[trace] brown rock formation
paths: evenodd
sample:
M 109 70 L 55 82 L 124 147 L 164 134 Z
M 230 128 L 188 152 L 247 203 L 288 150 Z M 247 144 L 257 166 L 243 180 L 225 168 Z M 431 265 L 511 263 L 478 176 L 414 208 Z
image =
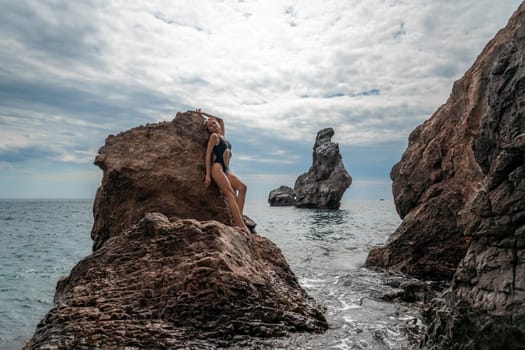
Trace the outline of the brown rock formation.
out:
M 107 138 L 105 144 L 100 150 L 95 162 L 103 171 L 102 183 L 97 192 L 94 207 L 94 223 L 91 235 L 94 242 L 93 249 L 99 249 L 107 239 L 121 232 L 142 218 L 145 213 L 152 212 L 161 213 L 169 217 L 192 218 L 199 220 L 217 220 L 226 224 L 231 224 L 231 217 L 224 198 L 216 186 L 212 183 L 211 190 L 204 187 L 204 176 L 205 172 L 204 153 L 209 135 L 202 125 L 204 119 L 199 115 L 187 112 L 178 114 L 173 121 L 141 126 Z
M 400 162 L 392 168 L 393 189 L 396 205 L 403 222 L 384 247 L 376 248 L 369 254 L 368 264 L 399 270 L 419 277 L 453 279 L 452 286 L 442 299 L 435 299 L 428 313 L 431 325 L 426 347 L 440 349 L 522 349 L 525 337 L 525 60 L 525 3 L 522 3 L 509 22 L 487 45 L 474 64 L 454 86 L 448 101 L 433 116 L 410 135 L 409 145 Z
M 282 336 L 295 331 L 324 331 L 328 325 L 320 310 L 299 285 L 280 250 L 269 239 L 243 232 L 219 222 L 230 223 L 229 211 L 218 188 L 204 189 L 204 152 L 208 137 L 200 116 L 188 112 L 178 114 L 173 121 L 139 127 L 108 138 L 95 161 L 105 172 L 94 205 L 95 220 L 92 232 L 94 252 L 76 265 L 68 276 L 58 282 L 53 307 L 39 325 L 25 349 L 124 349 L 213 348 L 230 345 L 238 340 L 250 344 L 250 337 Z M 256 224 L 249 221 L 249 225 L 253 230 Z
M 497 91 L 490 87 L 495 77 L 503 75 L 507 79 L 512 79 L 514 71 L 506 71 L 498 60 L 517 28 L 515 23 L 501 32 L 489 43 L 473 65 L 459 81 L 455 82 L 450 97 L 426 122 L 415 129 L 409 137 L 409 145 L 400 162 L 394 166 L 391 173 L 395 204 L 403 222 L 384 247 L 375 248 L 369 255 L 368 264 L 399 270 L 420 277 L 438 279 L 451 279 L 459 262 L 465 255 L 467 246 L 464 240 L 462 228 L 457 224 L 457 215 L 480 186 L 480 182 L 485 179 L 489 165 L 494 159 L 491 149 L 497 145 L 488 142 L 487 133 L 491 133 L 488 123 L 500 122 L 493 115 L 493 104 L 500 103 Z M 519 84 L 515 88 L 519 92 Z
M 352 179 L 344 167 L 338 144 L 330 141 L 335 131 L 331 128 L 326 128 L 318 132 L 315 143 L 313 147 L 313 160 L 312 165 L 308 171 L 297 178 L 294 187 L 294 191 L 296 198 L 296 207 L 303 208 L 338 209 L 343 195 L 347 188 L 351 185 Z
M 475 69 L 469 71 L 461 80 L 456 82 L 446 104 L 442 106 L 423 124 L 419 126 L 410 134 L 409 145 L 400 162 L 395 165 L 391 171 L 394 199 L 398 213 L 403 220 L 400 226 L 383 247 L 378 247 L 371 251 L 367 260 L 368 265 L 386 267 L 423 278 L 450 280 L 466 251 L 466 244 L 461 230 L 456 221 L 458 213 L 475 190 L 483 176 L 472 151 L 472 147 L 485 107 L 480 102 L 484 81 L 479 79 L 479 70 Z
M 299 285 L 280 250 L 268 239 L 241 231 L 214 221 L 200 222 L 190 219 L 175 219 L 170 222 L 162 213 L 145 214 L 141 221 L 124 232 L 106 240 L 102 246 L 75 266 L 68 277 L 59 280 L 55 297 L 55 306 L 38 325 L 34 335 L 26 349 L 84 349 L 131 348 L 135 349 L 204 348 L 227 345 L 234 338 L 282 336 L 292 331 L 324 331 L 327 327 L 326 320 Z
M 454 276 L 453 283 L 443 303 L 436 300 L 430 309 L 431 329 L 428 343 L 439 348 L 456 349 L 525 349 L 525 61 L 525 3 L 522 4 L 506 26 L 486 48 L 484 53 L 488 56 L 487 65 L 483 67 L 486 84 L 486 112 L 481 121 L 478 135 L 472 147 L 474 155 L 485 177 L 476 192 L 471 196 L 458 218 L 458 225 L 471 242 Z

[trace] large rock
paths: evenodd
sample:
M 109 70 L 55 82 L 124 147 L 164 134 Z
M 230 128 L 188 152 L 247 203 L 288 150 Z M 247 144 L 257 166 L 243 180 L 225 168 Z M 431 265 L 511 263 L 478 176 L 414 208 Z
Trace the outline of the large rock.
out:
M 479 71 L 473 70 L 455 83 L 447 102 L 438 109 L 429 120 L 416 128 L 409 136 L 409 144 L 400 161 L 393 168 L 390 175 L 393 181 L 392 189 L 397 210 L 403 221 L 396 231 L 382 247 L 378 247 L 371 251 L 367 259 L 367 264 L 384 267 L 422 278 L 450 280 L 466 251 L 467 246 L 461 230 L 457 224 L 457 215 L 484 177 L 471 149 L 477 134 L 482 117 L 485 112 L 480 102 L 484 81 L 479 79 Z
M 483 103 L 486 107 L 472 151 L 485 177 L 458 216 L 458 225 L 471 242 L 454 276 L 452 287 L 442 303 L 435 301 L 429 312 L 431 323 L 428 343 L 439 348 L 458 349 L 525 349 L 525 61 L 525 3 L 523 3 L 504 29 L 489 43 L 481 57 L 485 55 L 486 64 L 475 67 L 481 71 L 480 77 L 486 81 Z
M 453 279 L 451 287 L 441 299 L 435 299 L 427 313 L 431 322 L 426 347 L 440 349 L 523 349 L 525 334 L 525 61 L 525 3 L 522 3 L 507 25 L 487 45 L 474 64 L 454 86 L 447 102 L 433 116 L 410 135 L 409 145 L 400 162 L 392 169 L 393 189 L 396 206 L 403 222 L 384 247 L 373 249 L 368 258 L 368 263 L 402 271 L 419 277 Z
M 294 206 L 296 203 L 295 195 L 293 189 L 287 186 L 281 186 L 269 192 L 268 203 L 272 206 Z
M 173 121 L 139 127 L 108 138 L 95 161 L 105 172 L 94 205 L 95 222 L 92 232 L 94 252 L 76 265 L 68 276 L 58 282 L 53 307 L 39 324 L 26 349 L 152 349 L 185 348 L 206 349 L 232 345 L 238 340 L 250 344 L 251 337 L 283 336 L 290 332 L 323 331 L 328 325 L 320 309 L 300 286 L 280 250 L 268 239 L 230 227 L 231 217 L 223 197 L 215 186 L 204 188 L 204 154 L 208 136 L 198 115 L 188 112 L 178 114 Z
M 191 112 L 178 113 L 173 121 L 140 126 L 114 136 L 110 135 L 94 161 L 103 171 L 102 183 L 97 192 L 94 205 L 94 223 L 91 235 L 94 241 L 93 250 L 99 249 L 107 239 L 121 232 L 142 218 L 145 213 L 152 212 L 161 213 L 169 217 L 192 218 L 199 220 L 216 220 L 226 224 L 231 224 L 231 215 L 224 198 L 216 185 L 212 184 L 210 190 L 204 187 L 205 163 L 205 150 L 209 135 L 202 123 L 204 118 Z
M 330 141 L 335 131 L 331 128 L 327 128 L 318 132 L 313 149 L 313 162 L 308 172 L 301 175 L 296 179 L 294 190 L 296 197 L 296 206 L 303 208 L 338 209 L 343 195 L 347 188 L 351 185 L 352 179 L 344 167 L 338 144 Z
M 55 296 L 55 305 L 40 323 L 26 349 L 130 349 L 213 348 L 251 337 L 283 336 L 291 332 L 305 331 L 320 332 L 327 328 L 326 319 L 300 286 L 280 250 L 269 240 L 260 236 L 246 233 L 215 221 L 200 222 L 192 219 L 169 219 L 162 214 L 150 213 L 129 229 L 106 240 L 102 246 L 75 266 L 68 277 L 59 281 Z

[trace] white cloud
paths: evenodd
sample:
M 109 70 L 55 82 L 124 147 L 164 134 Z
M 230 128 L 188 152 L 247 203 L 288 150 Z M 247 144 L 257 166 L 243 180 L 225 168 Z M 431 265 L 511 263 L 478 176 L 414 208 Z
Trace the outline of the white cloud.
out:
M 14 169 L 14 167 L 11 163 L 3 161 L 0 161 L 0 171 L 3 171 L 10 170 Z
M 240 155 L 235 155 L 235 159 L 243 162 L 247 162 L 254 163 L 252 162 L 271 164 L 296 164 L 298 157 L 296 156 L 289 156 L 284 158 L 280 157 L 260 157 L 259 155 L 255 155 L 239 154 Z
M 283 184 L 293 187 L 295 181 L 300 174 L 274 174 L 256 173 L 252 174 L 243 176 L 243 181 L 250 182 L 254 183 L 258 185 L 272 185 L 277 187 Z
M 59 173 L 38 173 L 34 175 L 34 179 L 40 181 L 51 181 L 59 183 L 60 181 L 67 182 L 80 182 L 78 183 L 87 182 L 91 182 L 96 183 L 100 181 L 102 174 L 98 169 L 94 169 L 90 170 L 70 170 L 62 171 Z
M 354 0 L 350 1 L 193 1 L 100 1 L 43 3 L 39 1 L 22 1 L 6 5 L 13 9 L 0 15 L 0 34 L 4 38 L 0 44 L 0 58 L 3 63 L 0 78 L 10 78 L 0 85 L 0 92 L 9 92 L 0 102 L 0 150 L 29 147 L 45 147 L 56 154 L 48 156 L 67 162 L 90 162 L 96 149 L 107 134 L 151 121 L 164 119 L 168 115 L 187 108 L 201 107 L 224 117 L 232 131 L 257 130 L 246 143 L 258 143 L 258 136 L 277 144 L 281 139 L 311 143 L 318 129 L 334 126 L 339 142 L 349 145 L 406 140 L 408 133 L 445 101 L 453 82 L 470 66 L 485 44 L 505 23 L 521 1 L 508 0 L 495 3 L 487 0 L 435 1 Z M 270 156 L 244 155 L 260 160 L 272 161 Z

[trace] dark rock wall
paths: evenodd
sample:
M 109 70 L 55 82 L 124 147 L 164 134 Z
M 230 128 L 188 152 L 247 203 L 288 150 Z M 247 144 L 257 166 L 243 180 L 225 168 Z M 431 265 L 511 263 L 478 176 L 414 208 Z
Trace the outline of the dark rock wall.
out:
M 471 197 L 459 216 L 459 225 L 470 242 L 467 253 L 459 265 L 444 303 L 435 303 L 429 312 L 432 325 L 428 343 L 435 346 L 456 349 L 525 349 L 525 61 L 525 8 L 523 4 L 502 33 L 509 35 L 508 41 L 499 49 L 495 58 L 487 68 L 487 97 L 488 107 L 472 149 L 485 177 L 478 191 Z
M 403 222 L 386 244 L 371 251 L 367 260 L 367 264 L 404 272 L 420 278 L 452 280 L 452 285 L 441 298 L 434 298 L 426 312 L 430 325 L 425 347 L 431 349 L 525 349 L 525 59 L 525 3 L 522 3 L 509 22 L 486 46 L 473 65 L 453 87 L 450 97 L 430 118 L 411 133 L 408 147 L 399 163 L 394 166 L 391 173 L 395 203 Z
M 502 85 L 495 84 L 495 77 L 507 82 L 517 73 L 516 68 L 504 68 L 505 62 L 512 62 L 508 52 L 512 51 L 509 41 L 513 34 L 519 32 L 516 25 L 520 20 L 518 16 L 487 45 L 474 64 L 454 86 L 447 102 L 436 111 L 429 120 L 416 128 L 409 137 L 409 144 L 399 163 L 394 166 L 391 172 L 394 198 L 397 210 L 403 220 L 400 226 L 383 247 L 372 250 L 367 260 L 368 265 L 384 267 L 424 278 L 450 280 L 467 249 L 467 243 L 463 234 L 464 230 L 458 221 L 458 214 L 470 199 L 479 189 L 497 155 L 497 145 L 509 141 L 510 129 L 515 134 L 519 128 L 520 118 L 512 121 L 505 117 L 496 117 L 498 110 L 510 108 L 509 101 L 517 101 L 515 96 L 506 101 L 500 97 Z M 510 96 L 524 92 L 517 79 Z

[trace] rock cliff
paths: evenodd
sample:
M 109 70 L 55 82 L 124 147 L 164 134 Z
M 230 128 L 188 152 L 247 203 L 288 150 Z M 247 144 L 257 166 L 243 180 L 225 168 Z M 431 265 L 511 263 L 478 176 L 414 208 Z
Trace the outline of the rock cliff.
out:
M 384 247 L 373 249 L 368 258 L 368 264 L 401 271 L 423 278 L 452 279 L 452 286 L 442 298 L 434 300 L 427 313 L 431 323 L 426 347 L 440 349 L 523 349 L 525 333 L 525 61 L 525 3 L 522 3 L 505 27 L 486 46 L 473 65 L 460 80 L 455 83 L 448 101 L 427 121 L 412 132 L 409 139 L 409 145 L 400 162 L 392 168 L 393 190 L 396 206 L 403 222 Z
M 107 139 L 95 162 L 104 170 L 104 176 L 94 204 L 95 223 L 93 228 L 94 252 L 76 265 L 69 275 L 58 282 L 53 307 L 38 325 L 32 338 L 24 349 L 123 349 L 214 348 L 233 345 L 239 340 L 248 345 L 253 337 L 283 336 L 291 332 L 320 332 L 329 327 L 320 309 L 300 286 L 278 247 L 267 239 L 255 234 L 248 234 L 213 219 L 217 218 L 229 224 L 230 218 L 222 197 L 216 188 L 205 189 L 203 185 L 205 135 L 201 118 L 191 113 L 181 113 L 171 122 L 139 127 Z
M 313 160 L 312 165 L 307 173 L 300 175 L 297 179 L 294 186 L 294 192 L 296 196 L 296 206 L 304 208 L 338 209 L 340 205 L 340 201 L 347 188 L 351 185 L 352 179 L 344 167 L 338 144 L 330 141 L 335 131 L 331 128 L 326 128 L 318 132 L 315 143 L 313 147 Z
M 458 216 L 458 225 L 470 242 L 466 255 L 461 261 L 454 276 L 452 286 L 444 299 L 436 300 L 428 312 L 431 323 L 428 343 L 439 348 L 458 349 L 523 349 L 525 345 L 525 61 L 525 3 L 523 3 L 506 26 L 487 47 L 482 55 L 487 55 L 487 65 L 480 68 L 483 72 L 482 78 L 486 79 L 485 92 L 486 111 L 479 125 L 479 132 L 472 146 L 472 151 L 485 177 Z

